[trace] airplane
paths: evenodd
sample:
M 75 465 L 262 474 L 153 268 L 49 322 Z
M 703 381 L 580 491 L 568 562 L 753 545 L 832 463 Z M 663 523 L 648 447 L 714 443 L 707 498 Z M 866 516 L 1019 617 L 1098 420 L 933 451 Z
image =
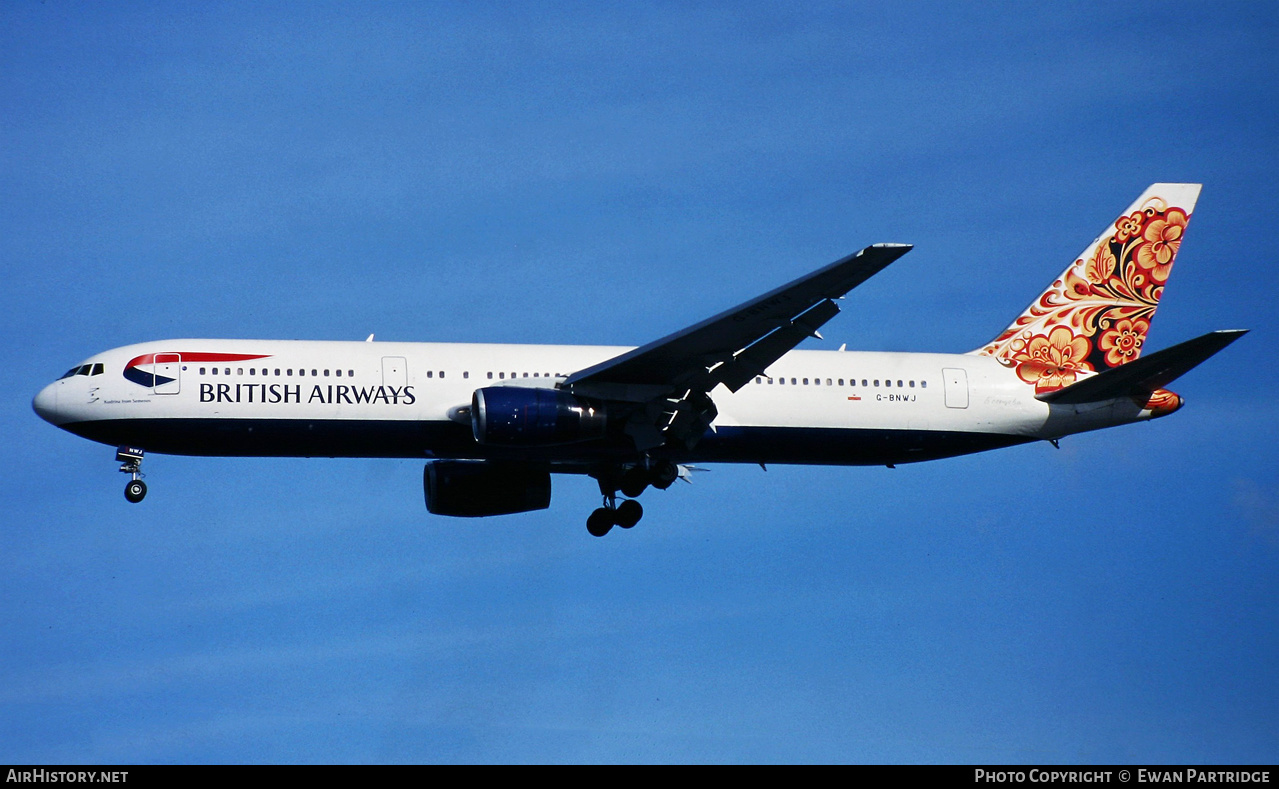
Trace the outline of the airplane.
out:
M 79 436 L 116 447 L 128 502 L 139 503 L 147 493 L 140 468 L 145 452 L 203 456 L 383 457 L 425 459 L 423 491 L 429 513 L 479 518 L 548 508 L 552 474 L 587 474 L 598 482 L 603 504 L 586 519 L 590 535 L 633 527 L 644 513 L 637 499 L 647 488 L 665 489 L 702 463 L 881 465 L 926 461 L 1000 448 L 1167 416 L 1184 403 L 1165 386 L 1243 335 L 1247 330 L 1220 330 L 1143 356 L 1146 336 L 1201 189 L 1199 184 L 1153 184 L 1007 327 L 986 345 L 964 354 L 795 350 L 841 310 L 836 301 L 913 248 L 905 244 L 875 244 L 701 322 L 639 347 L 373 342 L 177 339 L 118 347 L 87 358 L 35 395 L 32 408 L 46 421 Z

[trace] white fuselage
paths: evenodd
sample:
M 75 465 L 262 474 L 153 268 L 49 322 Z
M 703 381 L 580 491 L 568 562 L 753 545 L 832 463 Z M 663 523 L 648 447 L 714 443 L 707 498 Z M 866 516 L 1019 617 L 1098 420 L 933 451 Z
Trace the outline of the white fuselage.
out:
M 626 449 L 587 442 L 554 447 L 489 447 L 476 443 L 464 414 L 476 388 L 496 386 L 554 387 L 569 374 L 622 354 L 629 348 L 593 346 L 186 339 L 144 343 L 110 350 L 85 360 L 78 371 L 50 384 L 35 398 L 35 410 L 51 422 L 93 440 L 173 454 L 426 457 L 543 459 L 566 467 L 624 454 Z M 1050 405 L 1034 398 L 1034 388 L 991 357 L 969 354 L 791 351 L 735 394 L 720 387 L 710 393 L 719 413 L 710 430 L 689 452 L 672 453 L 672 459 L 731 462 L 873 464 L 931 459 L 1141 420 L 1152 415 L 1127 398 L 1082 406 Z

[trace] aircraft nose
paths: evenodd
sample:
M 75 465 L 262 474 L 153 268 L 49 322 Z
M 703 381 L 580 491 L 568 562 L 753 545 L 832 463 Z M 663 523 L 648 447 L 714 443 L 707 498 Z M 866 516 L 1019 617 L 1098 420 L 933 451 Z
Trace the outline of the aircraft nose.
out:
M 35 397 L 32 402 L 33 410 L 43 419 L 53 424 L 58 424 L 57 402 L 58 398 L 58 383 L 54 382 L 42 389 Z

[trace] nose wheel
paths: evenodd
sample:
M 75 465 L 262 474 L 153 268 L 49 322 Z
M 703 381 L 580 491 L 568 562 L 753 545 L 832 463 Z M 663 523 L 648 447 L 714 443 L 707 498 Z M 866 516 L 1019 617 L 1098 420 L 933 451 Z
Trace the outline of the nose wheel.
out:
M 139 479 L 135 480 L 131 480 L 126 486 L 125 491 L 125 498 L 131 503 L 138 503 L 145 497 L 147 489 L 146 483 Z
M 140 477 L 144 476 L 140 470 L 140 465 L 144 455 L 143 450 L 130 447 L 122 446 L 117 449 L 116 461 L 122 463 L 119 472 L 131 474 L 131 480 L 126 484 L 125 497 L 130 503 L 137 503 L 143 500 L 147 491 L 147 487 Z

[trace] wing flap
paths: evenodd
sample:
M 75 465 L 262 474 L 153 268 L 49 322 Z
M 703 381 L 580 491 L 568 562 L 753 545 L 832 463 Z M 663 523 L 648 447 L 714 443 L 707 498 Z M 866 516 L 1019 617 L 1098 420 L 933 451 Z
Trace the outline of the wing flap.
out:
M 719 367 L 707 372 L 708 378 L 723 384 L 732 392 L 736 392 L 753 378 L 762 374 L 776 361 L 808 337 L 813 336 L 820 327 L 840 312 L 839 307 L 832 301 L 828 299 L 821 302 L 784 326 L 769 334 L 736 355 L 732 360 Z M 710 388 L 715 384 L 708 380 Z

